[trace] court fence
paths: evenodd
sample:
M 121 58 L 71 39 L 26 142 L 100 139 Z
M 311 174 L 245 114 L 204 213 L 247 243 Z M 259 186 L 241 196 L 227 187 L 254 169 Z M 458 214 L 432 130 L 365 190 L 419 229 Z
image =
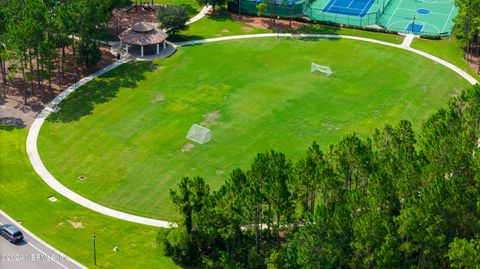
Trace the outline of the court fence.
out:
M 284 1 L 277 1 L 276 5 L 270 2 L 266 2 L 266 7 L 262 14 L 259 14 L 260 12 L 258 5 L 264 1 L 239 0 L 241 1 L 237 1 L 229 2 L 228 5 L 229 10 L 232 12 L 238 13 L 239 9 L 242 14 L 257 15 L 268 15 L 270 16 L 275 15 L 281 17 L 300 17 L 304 16 L 303 9 L 304 5 L 302 1 L 294 4 L 290 4 Z
M 384 29 L 388 32 L 398 32 L 407 33 L 407 29 L 393 27 L 391 26 L 386 27 L 384 20 L 385 11 L 389 9 L 395 0 L 376 0 L 382 3 L 377 2 L 377 11 L 368 13 L 363 16 L 358 16 L 335 13 L 324 12 L 322 8 L 313 7 L 304 3 L 305 0 L 235 0 L 228 2 L 228 8 L 230 12 L 235 13 L 242 12 L 240 14 L 255 15 L 277 16 L 281 18 L 293 18 L 300 21 L 311 21 L 324 24 L 333 24 L 357 26 L 361 27 L 376 26 Z M 415 34 L 424 35 L 430 35 L 449 36 L 451 32 L 440 33 L 425 31 L 423 30 Z M 266 6 L 260 15 L 259 5 L 265 1 Z
M 441 32 L 428 31 L 428 30 L 423 29 L 419 32 L 415 32 L 414 34 L 416 35 L 420 35 L 420 37 L 424 37 L 428 39 L 439 39 L 442 37 L 447 37 L 451 35 L 452 33 L 451 31 Z M 406 30 L 408 29 L 392 26 L 388 26 L 388 31 L 389 30 L 395 31 L 401 33 L 406 33 L 408 34 L 413 32 Z M 385 29 L 387 28 L 384 24 L 383 21 L 380 21 L 376 24 Z
M 323 10 L 319 8 L 314 8 L 305 6 L 304 11 L 305 16 L 306 16 L 312 20 L 320 22 L 333 22 L 338 24 L 342 24 L 360 26 L 364 26 L 375 25 L 379 20 L 381 16 L 380 9 L 375 12 L 369 13 L 363 16 L 355 16 L 333 13 L 323 12 Z
M 383 4 L 381 9 L 380 11 L 382 15 L 384 14 L 387 9 L 388 11 L 388 9 L 391 5 L 391 4 L 396 1 L 393 0 L 383 0 Z
M 305 17 L 309 20 L 320 22 L 324 22 L 360 26 L 374 25 L 379 21 L 381 14 L 380 10 L 361 16 L 357 16 L 323 12 L 323 9 L 308 6 L 301 2 L 290 5 L 286 1 L 278 2 L 278 0 L 276 5 L 271 2 L 266 2 L 266 6 L 262 14 L 259 15 L 277 16 L 284 18 L 294 17 L 293 18 Z M 229 2 L 228 6 L 230 11 L 236 13 L 241 12 L 242 14 L 257 15 L 260 13 L 258 6 L 262 1 L 239 0 L 241 1 L 235 1 Z M 387 1 L 394 1 L 392 0 L 384 0 Z

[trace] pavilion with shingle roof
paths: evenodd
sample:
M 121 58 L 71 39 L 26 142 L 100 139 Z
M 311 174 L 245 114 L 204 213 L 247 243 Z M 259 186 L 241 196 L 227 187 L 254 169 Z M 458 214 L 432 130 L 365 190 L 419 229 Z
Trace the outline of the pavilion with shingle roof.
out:
M 163 49 L 165 49 L 167 45 L 166 43 L 166 39 L 168 36 L 164 31 L 147 22 L 140 22 L 135 24 L 130 28 L 126 30 L 119 35 L 119 39 L 121 40 L 122 44 L 125 44 L 126 53 L 128 54 L 129 46 L 135 46 L 140 47 L 140 53 L 141 57 L 144 57 L 144 48 L 151 47 L 156 45 L 156 55 L 160 54 L 160 44 L 163 44 Z

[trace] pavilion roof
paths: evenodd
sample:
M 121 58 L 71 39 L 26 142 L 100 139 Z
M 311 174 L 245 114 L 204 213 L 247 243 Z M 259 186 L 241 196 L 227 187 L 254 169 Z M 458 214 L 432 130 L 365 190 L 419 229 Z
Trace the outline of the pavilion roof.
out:
M 120 40 L 124 43 L 132 45 L 150 45 L 160 43 L 164 41 L 168 36 L 164 31 L 155 27 L 151 24 L 146 22 L 140 22 L 135 24 L 130 28 L 126 30 L 119 35 Z

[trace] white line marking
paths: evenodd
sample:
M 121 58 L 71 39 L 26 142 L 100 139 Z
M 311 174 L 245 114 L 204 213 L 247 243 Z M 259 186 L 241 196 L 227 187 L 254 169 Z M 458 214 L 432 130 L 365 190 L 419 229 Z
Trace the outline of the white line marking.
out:
M 325 11 L 327 12 L 331 11 L 330 10 L 335 4 L 337 0 L 334 0 L 334 1 L 330 7 Z M 327 4 L 328 6 L 328 3 Z
M 21 224 L 19 223 L 3 211 L 0 208 L 0 214 L 4 217 L 9 221 L 22 230 L 23 233 L 28 235 L 55 253 L 60 256 L 67 257 L 68 262 L 69 262 L 75 265 L 79 268 L 88 269 L 87 267 L 75 260 L 71 257 L 63 253 L 46 242 L 34 234 L 29 230 Z
M 370 3 L 370 2 L 374 1 L 373 2 L 376 0 L 369 0 L 369 3 L 368 1 L 366 5 L 365 3 L 365 5 L 361 11 L 359 15 L 362 15 L 365 8 L 369 6 L 371 6 Z
M 389 19 L 386 24 L 388 26 L 392 18 L 393 18 L 399 7 L 403 1 L 404 0 L 400 0 L 400 1 L 397 6 L 393 13 L 392 13 L 390 18 Z
M 351 4 L 355 1 L 353 0 L 351 0 L 348 6 L 346 7 L 349 8 L 350 8 Z
M 416 20 L 415 23 L 415 24 L 419 23 L 423 24 L 424 28 L 428 27 L 435 28 L 438 33 L 440 33 L 440 29 L 434 25 L 420 20 Z M 405 24 L 407 25 L 413 21 L 401 20 L 403 21 L 398 21 L 394 22 L 389 25 L 386 26 L 389 27 L 390 27 L 397 24 L 407 23 Z M 424 30 L 423 28 L 422 30 Z
M 445 30 L 445 28 L 449 22 L 451 16 L 455 8 L 455 4 L 454 7 L 453 5 L 449 15 L 448 16 L 443 28 L 442 27 L 442 32 L 446 31 Z
M 49 255 L 31 243 L 29 242 L 27 242 L 27 244 L 34 248 L 38 251 L 45 255 L 47 257 L 49 257 Z M 62 267 L 66 269 L 68 269 L 68 267 L 60 263 L 55 259 L 54 258 L 52 259 L 47 259 L 50 260 L 56 263 Z
M 429 11 L 429 14 L 424 14 L 418 13 L 418 15 L 427 15 L 431 14 L 445 16 L 450 16 L 450 15 L 442 13 L 433 12 Z M 405 8 L 399 8 L 399 10 L 402 10 L 409 11 L 417 13 L 417 10 L 413 9 Z
M 432 1 L 420 0 L 416 0 L 422 3 L 431 4 L 445 4 L 455 2 L 453 1 Z
M 66 269 L 67 269 L 69 268 L 64 265 L 58 262 L 57 260 L 53 259 L 49 259 L 47 258 L 51 256 L 49 255 L 31 243 L 27 241 L 24 238 L 24 242 L 28 245 L 29 245 L 35 249 L 40 252 L 44 255 L 45 255 L 46 259 L 53 261 L 59 265 Z M 0 225 L 4 225 L 4 224 L 0 222 Z

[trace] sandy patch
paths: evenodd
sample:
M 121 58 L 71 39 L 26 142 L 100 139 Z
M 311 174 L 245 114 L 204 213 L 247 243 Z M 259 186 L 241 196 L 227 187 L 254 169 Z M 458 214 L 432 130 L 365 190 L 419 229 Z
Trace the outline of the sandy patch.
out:
M 250 27 L 246 26 L 247 27 L 242 27 L 242 29 L 244 32 L 248 32 L 252 30 L 254 28 Z

